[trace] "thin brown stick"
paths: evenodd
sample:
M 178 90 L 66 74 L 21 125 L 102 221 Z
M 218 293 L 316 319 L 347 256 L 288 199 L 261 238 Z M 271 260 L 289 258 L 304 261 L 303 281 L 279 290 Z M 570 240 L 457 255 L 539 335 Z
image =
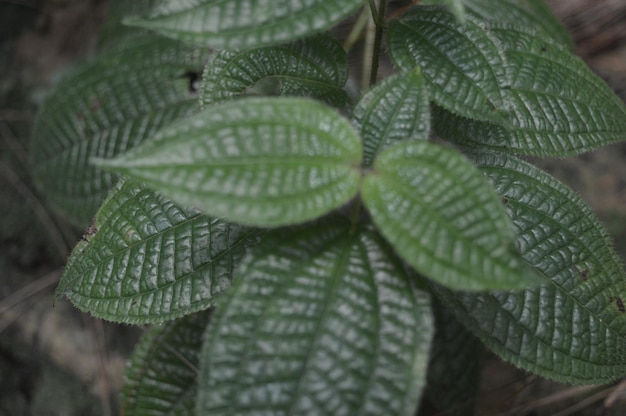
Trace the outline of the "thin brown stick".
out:
M 374 55 L 375 40 L 376 34 L 376 24 L 373 15 L 376 11 L 370 9 L 371 13 L 369 14 L 365 32 L 365 40 L 364 47 L 361 85 L 361 89 L 365 90 L 369 87 L 372 74 L 372 66 L 371 66 Z
M 51 286 L 57 283 L 61 275 L 61 270 L 59 269 L 45 275 L 14 292 L 0 301 L 0 334 L 9 326 L 18 319 L 21 314 L 30 308 L 31 304 L 27 300 L 41 293 Z
M 605 399 L 604 404 L 604 408 L 611 408 L 616 402 L 625 398 L 626 394 L 626 379 L 624 379 L 612 390 L 610 395 Z
M 94 347 L 98 362 L 99 381 L 98 385 L 99 389 L 99 393 L 102 409 L 103 416 L 112 416 L 112 408 L 110 400 L 111 396 L 111 379 L 109 358 L 107 352 L 106 343 L 106 339 L 103 322 L 99 320 L 90 319 L 94 335 Z
M 537 400 L 533 400 L 532 402 L 520 405 L 510 410 L 507 414 L 525 414 L 537 409 L 563 401 L 598 388 L 595 386 L 576 386 L 574 387 L 559 391 L 555 393 Z
M 196 373 L 196 374 L 199 373 L 199 368 L 184 356 L 177 350 L 168 344 L 164 344 L 164 347 L 170 352 L 183 362 L 186 366 Z
M 19 141 L 5 120 L 0 119 L 0 135 L 8 145 L 13 153 L 17 157 L 19 161 L 26 170 L 29 166 L 28 158 L 28 154 L 25 148 L 21 145 Z
M 596 402 L 600 401 L 610 394 L 610 389 L 604 389 L 595 394 L 590 396 L 571 406 L 553 415 L 554 416 L 570 416 L 576 414 L 580 410 L 585 408 Z
M 9 183 L 28 204 L 33 210 L 48 233 L 54 244 L 61 259 L 65 260 L 69 253 L 71 245 L 70 241 L 72 241 L 71 233 L 58 226 L 41 202 L 38 198 L 12 169 L 2 161 L 0 161 L 0 174 L 7 179 Z

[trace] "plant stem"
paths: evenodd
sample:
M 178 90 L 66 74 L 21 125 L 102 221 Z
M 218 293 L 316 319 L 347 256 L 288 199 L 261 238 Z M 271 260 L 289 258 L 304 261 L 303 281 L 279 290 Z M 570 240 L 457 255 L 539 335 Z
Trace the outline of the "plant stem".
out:
M 367 89 L 370 81 L 372 69 L 371 63 L 373 59 L 373 53 L 375 41 L 374 42 L 376 26 L 373 17 L 374 13 L 371 4 L 370 7 L 370 13 L 368 14 L 367 23 L 365 31 L 365 40 L 362 59 L 361 88 L 363 90 Z
M 370 19 L 370 14 L 366 8 L 363 8 L 361 12 L 344 43 L 343 47 L 346 52 L 349 52 L 356 43 L 360 40 L 363 35 L 364 30 Z
M 377 26 L 380 24 L 379 8 L 379 4 L 381 0 L 368 0 L 371 15 L 374 22 Z
M 360 196 L 360 195 L 354 200 L 354 204 L 352 208 L 351 217 L 350 219 L 351 223 L 351 227 L 350 232 L 352 233 L 357 230 L 356 229 L 359 222 L 360 217 L 362 208 L 362 200 Z
M 380 56 L 386 11 L 386 0 L 370 0 L 369 2 L 375 27 L 375 31 L 373 49 L 371 60 L 371 69 L 369 81 L 369 85 L 371 86 L 375 84 L 377 79 Z

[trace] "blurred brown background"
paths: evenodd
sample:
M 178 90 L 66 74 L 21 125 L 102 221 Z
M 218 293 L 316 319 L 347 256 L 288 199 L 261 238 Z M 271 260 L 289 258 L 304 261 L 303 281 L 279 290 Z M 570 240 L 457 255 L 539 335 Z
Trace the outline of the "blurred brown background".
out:
M 78 312 L 66 301 L 53 302 L 53 293 L 67 255 L 80 235 L 46 207 L 44 198 L 37 192 L 30 179 L 27 153 L 30 128 L 39 103 L 54 82 L 80 60 L 94 52 L 99 28 L 106 15 L 108 4 L 107 0 L 0 0 L 0 415 L 112 415 L 117 413 L 117 397 L 122 381 L 124 362 L 141 332 L 141 328 L 106 324 Z M 597 388 L 571 388 L 529 376 L 491 357 L 484 372 L 483 384 L 475 406 L 479 415 L 617 415 L 626 413 L 620 385 Z M 549 4 L 570 30 L 579 54 L 622 98 L 626 100 L 626 0 L 549 0 Z M 619 144 L 572 159 L 555 161 L 539 160 L 535 161 L 575 189 L 593 208 L 615 238 L 617 251 L 626 259 L 626 144 Z

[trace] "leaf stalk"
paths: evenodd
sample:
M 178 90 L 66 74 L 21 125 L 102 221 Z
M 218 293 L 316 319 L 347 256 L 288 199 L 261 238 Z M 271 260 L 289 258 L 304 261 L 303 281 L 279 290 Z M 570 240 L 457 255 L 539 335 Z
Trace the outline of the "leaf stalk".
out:
M 369 85 L 373 86 L 377 80 L 379 63 L 382 45 L 382 40 L 385 24 L 386 7 L 387 3 L 386 0 L 369 0 L 370 8 L 372 13 L 372 17 L 375 27 L 373 46 L 371 57 L 371 68 L 369 80 Z

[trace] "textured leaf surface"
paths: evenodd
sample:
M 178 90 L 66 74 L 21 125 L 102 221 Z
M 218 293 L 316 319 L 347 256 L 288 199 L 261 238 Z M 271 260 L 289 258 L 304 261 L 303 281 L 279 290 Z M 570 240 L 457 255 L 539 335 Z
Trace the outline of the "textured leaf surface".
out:
M 242 49 L 265 45 L 291 42 L 296 39 L 322 31 L 333 26 L 354 12 L 363 4 L 363 0 L 344 0 L 339 2 L 324 0 L 277 0 L 271 1 L 249 0 L 197 0 L 180 2 L 180 0 L 161 0 L 146 18 L 129 20 L 128 23 L 157 31 L 167 36 L 220 49 Z
M 347 95 L 343 88 L 348 78 L 348 67 L 347 56 L 340 44 L 331 37 L 321 35 L 285 45 L 264 47 L 240 51 L 220 51 L 205 68 L 200 91 L 201 95 L 201 102 L 205 105 L 221 101 L 247 93 L 307 96 L 320 99 L 341 108 L 347 101 Z
M 198 414 L 224 415 L 269 414 L 300 415 L 306 414 L 359 415 L 414 415 L 426 374 L 427 357 L 433 330 L 428 294 L 416 289 L 399 262 L 375 233 L 365 230 L 349 231 L 349 224 L 329 222 L 303 228 L 282 231 L 263 252 L 257 252 L 241 270 L 229 295 L 220 305 L 206 335 L 206 342 L 202 352 Z
M 543 0 L 462 0 L 466 10 L 480 17 L 485 20 L 502 23 L 508 23 L 519 26 L 533 28 L 534 30 L 541 31 L 553 38 L 569 49 L 573 49 L 574 45 L 566 29 Z
M 209 321 L 209 311 L 204 311 L 178 320 L 168 322 L 161 326 L 155 326 L 149 329 L 135 348 L 125 372 L 125 381 L 121 396 L 121 408 L 123 416 L 155 416 L 170 415 L 187 416 L 193 414 L 196 398 L 199 354 L 202 343 L 202 336 Z
M 274 226 L 301 222 L 318 217 L 348 202 L 356 194 L 360 179 L 359 165 L 361 160 L 362 146 L 358 135 L 349 122 L 334 110 L 313 100 L 296 98 L 247 98 L 213 106 L 206 111 L 162 130 L 156 137 L 118 159 L 99 161 L 98 164 L 139 179 L 182 204 L 199 208 L 211 215 L 241 223 L 264 226 Z
M 491 154 L 476 154 L 472 157 L 494 181 L 497 189 L 507 201 L 506 208 L 517 229 L 517 244 L 524 258 L 540 272 L 551 279 L 551 284 L 518 292 L 470 294 L 455 293 L 439 288 L 438 293 L 455 311 L 457 316 L 494 351 L 507 360 L 533 373 L 563 382 L 592 384 L 608 382 L 626 376 L 626 312 L 623 305 L 626 298 L 626 275 L 603 229 L 587 206 L 570 190 L 550 176 L 533 167 L 510 156 Z
M 469 19 L 463 24 L 457 21 L 454 16 L 442 7 L 414 7 L 400 19 L 390 22 L 388 30 L 388 48 L 395 65 L 406 71 L 411 70 L 417 66 L 421 67 L 429 88 L 431 99 L 444 108 L 468 118 L 494 122 L 504 122 L 503 113 L 507 112 L 499 81 L 506 79 L 505 65 L 496 42 L 484 28 L 480 27 L 475 19 Z
M 375 223 L 401 256 L 420 273 L 451 288 L 466 290 L 504 289 L 522 288 L 539 283 L 539 279 L 524 266 L 513 247 L 514 233 L 499 198 L 483 175 L 460 153 L 431 142 L 416 141 L 398 144 L 384 151 L 374 164 L 374 172 L 364 178 L 362 189 L 363 200 Z
M 136 145 L 173 120 L 191 113 L 197 106 L 184 75 L 187 71 L 200 69 L 202 62 L 200 51 L 182 46 L 172 41 L 144 35 L 135 37 L 122 48 L 103 55 L 84 65 L 61 82 L 46 100 L 35 122 L 31 150 L 33 171 L 38 183 L 52 203 L 66 214 L 71 221 L 82 227 L 87 225 L 106 196 L 117 180 L 117 176 L 89 164 L 89 157 L 113 157 Z
M 428 377 L 425 392 L 425 396 L 437 410 L 437 414 L 465 416 L 473 414 L 474 403 L 480 384 L 480 378 L 483 367 L 484 345 L 468 329 L 463 326 L 446 307 L 435 301 L 433 307 L 436 329 L 431 350 L 428 368 Z
M 371 166 L 377 154 L 385 148 L 400 141 L 409 140 L 427 140 L 430 128 L 430 110 L 427 90 L 420 70 L 416 69 L 404 75 L 390 77 L 381 82 L 363 96 L 355 108 L 353 114 L 353 120 L 361 134 L 364 148 L 364 166 Z
M 512 110 L 509 114 L 508 127 L 462 119 L 445 111 L 436 111 L 434 119 L 437 133 L 446 138 L 466 144 L 491 147 L 509 152 L 546 156 L 562 156 L 579 154 L 608 144 L 626 139 L 626 106 L 600 78 L 591 72 L 582 60 L 574 56 L 566 49 L 541 35 L 512 27 L 496 27 L 491 30 L 498 38 L 504 50 L 510 80 L 505 89 Z
M 103 204 L 85 237 L 72 252 L 56 293 L 69 298 L 76 307 L 97 317 L 113 321 L 135 324 L 166 321 L 212 306 L 215 297 L 230 286 L 233 270 L 249 247 L 257 243 L 258 233 L 249 229 L 233 225 L 182 209 L 167 199 L 129 181 L 123 181 Z
M 421 4 L 428 5 L 444 5 L 448 7 L 448 8 L 455 16 L 460 22 L 464 23 L 466 19 L 466 13 L 464 4 L 464 0 L 424 0 Z

